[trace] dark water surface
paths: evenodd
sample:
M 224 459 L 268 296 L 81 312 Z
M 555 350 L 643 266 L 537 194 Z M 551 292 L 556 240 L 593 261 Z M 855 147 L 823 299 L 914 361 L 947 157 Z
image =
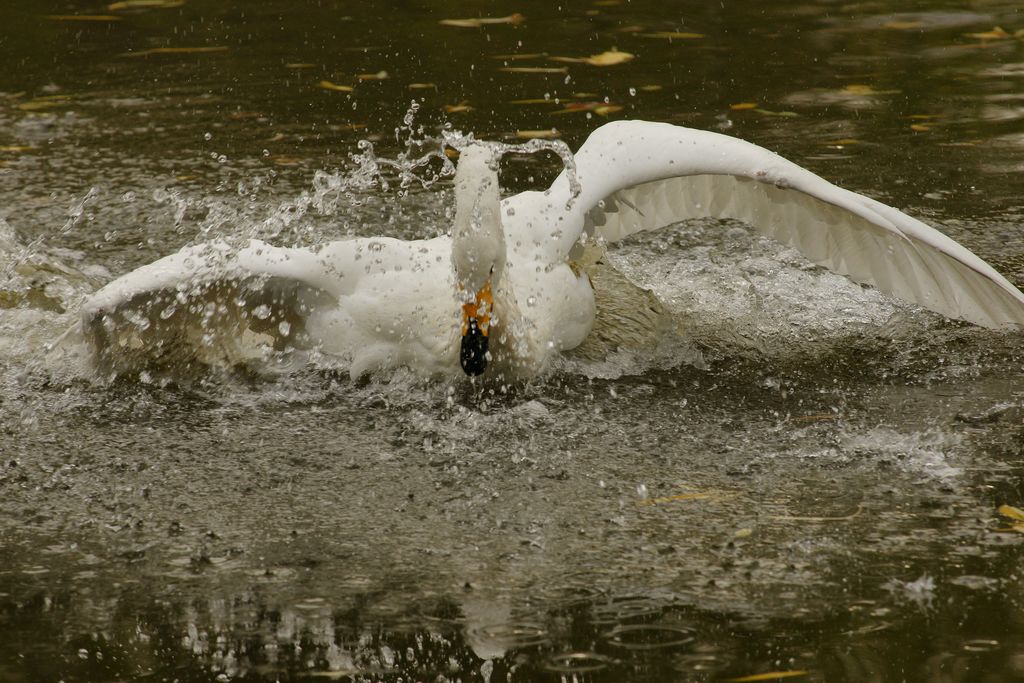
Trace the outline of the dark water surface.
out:
M 0 681 L 251 680 L 953 681 L 1024 680 L 1023 534 L 999 507 L 1024 507 L 1022 338 L 952 323 L 849 283 L 734 224 L 689 224 L 631 241 L 614 252 L 619 269 L 663 298 L 678 326 L 653 348 L 623 350 L 604 358 L 571 357 L 547 377 L 520 387 L 422 382 L 403 373 L 352 384 L 343 370 L 314 366 L 278 375 L 219 374 L 167 384 L 145 377 L 101 381 L 78 353 L 47 349 L 74 322 L 81 299 L 111 278 L 190 242 L 217 236 L 263 236 L 281 244 L 316 243 L 352 233 L 423 237 L 448 230 L 447 190 L 337 192 L 362 138 L 387 157 L 405 149 L 395 134 L 413 98 L 426 135 L 446 123 L 491 140 L 554 127 L 574 148 L 606 117 L 659 120 L 726 132 L 762 144 L 842 185 L 899 207 L 953 235 L 1019 284 L 1024 282 L 1024 39 L 1024 15 L 1017 2 L 469 2 L 213 1 L 103 3 L 6 0 L 0 12 L 0 335 Z M 508 160 L 503 177 L 510 190 L 544 186 L 559 170 L 551 157 Z M 551 61 L 551 56 L 586 57 L 615 49 L 636 57 L 613 67 Z M 438 22 L 482 16 L 513 21 L 467 29 Z M 501 71 L 505 67 L 565 69 L 558 73 Z

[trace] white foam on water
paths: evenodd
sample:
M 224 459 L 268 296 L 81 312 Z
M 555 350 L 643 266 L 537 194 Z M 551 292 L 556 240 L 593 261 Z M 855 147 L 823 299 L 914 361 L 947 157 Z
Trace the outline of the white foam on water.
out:
M 905 432 L 886 426 L 877 426 L 868 428 L 843 428 L 832 444 L 825 447 L 775 453 L 775 458 L 795 458 L 823 465 L 864 466 L 896 470 L 903 473 L 933 481 L 953 480 L 959 478 L 964 472 L 958 453 L 963 440 L 962 435 L 936 428 L 922 431 Z

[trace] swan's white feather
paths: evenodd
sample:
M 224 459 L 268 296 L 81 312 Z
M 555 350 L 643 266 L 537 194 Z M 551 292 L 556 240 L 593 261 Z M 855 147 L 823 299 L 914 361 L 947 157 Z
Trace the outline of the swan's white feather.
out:
M 118 278 L 90 297 L 82 306 L 82 325 L 100 363 L 121 372 L 141 368 L 149 361 L 167 354 L 172 362 L 181 364 L 181 347 L 202 347 L 184 357 L 230 364 L 245 356 L 226 336 L 238 336 L 251 329 L 264 335 L 276 347 L 311 346 L 326 354 L 347 360 L 353 377 L 387 367 L 410 366 L 432 375 L 457 372 L 458 301 L 451 259 L 451 241 L 447 238 L 412 241 L 378 237 L 332 242 L 321 249 L 281 248 L 253 239 L 240 249 L 222 241 L 190 246 Z
M 456 178 L 457 208 L 454 236 L 408 242 L 385 237 L 338 241 L 315 250 L 277 247 L 253 240 L 238 248 L 221 241 L 192 246 L 125 275 L 98 291 L 82 307 L 82 326 L 100 364 L 121 371 L 144 366 L 149 356 L 185 365 L 212 356 L 231 363 L 241 356 L 235 341 L 254 334 L 277 350 L 304 346 L 348 360 L 351 375 L 404 365 L 426 375 L 457 374 L 461 302 L 487 276 L 495 279 L 491 348 L 498 371 L 526 377 L 541 372 L 553 354 L 581 345 L 591 331 L 597 311 L 589 280 L 569 267 L 569 255 L 585 238 L 612 241 L 691 218 L 715 217 L 739 219 L 806 254 L 813 262 L 948 316 L 990 327 L 1024 324 L 1024 294 L 967 249 L 923 223 L 881 203 L 837 187 L 767 150 L 731 137 L 658 123 L 616 122 L 596 130 L 575 156 L 581 193 L 574 198 L 566 173 L 546 192 L 525 192 L 502 201 L 497 225 L 497 175 L 486 153 L 470 153 Z
M 542 239 L 533 242 L 553 260 L 563 259 L 582 234 L 612 242 L 640 231 L 655 229 L 687 219 L 712 217 L 739 219 L 765 234 L 801 251 L 814 263 L 952 318 L 994 328 L 1024 325 L 1024 294 L 975 254 L 935 229 L 887 205 L 843 189 L 761 147 L 729 136 L 659 123 L 627 121 L 607 124 L 594 132 L 575 156 L 581 195 L 572 201 L 569 179 L 564 172 L 547 193 L 526 193 L 505 200 L 504 212 L 550 228 Z

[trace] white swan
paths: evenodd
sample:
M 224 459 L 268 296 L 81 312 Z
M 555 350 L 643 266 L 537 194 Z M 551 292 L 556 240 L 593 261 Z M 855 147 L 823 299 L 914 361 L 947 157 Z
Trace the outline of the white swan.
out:
M 213 357 L 237 361 L 259 348 L 303 347 L 348 360 L 351 376 L 404 365 L 426 375 L 484 372 L 523 377 L 541 372 L 553 355 L 583 343 L 599 313 L 588 278 L 570 263 L 585 242 L 614 240 L 690 218 L 724 217 L 742 220 L 763 233 L 800 250 L 815 263 L 942 314 L 992 328 L 1024 326 L 1024 294 L 972 252 L 923 223 L 881 203 L 840 188 L 765 149 L 728 136 L 658 123 L 634 121 L 609 123 L 594 131 L 575 156 L 580 193 L 575 198 L 565 171 L 546 192 L 525 192 L 500 201 L 495 151 L 483 142 L 462 148 L 455 179 L 456 215 L 452 236 L 412 242 L 383 237 L 340 240 L 318 250 L 276 247 L 255 240 L 238 250 L 221 241 L 189 247 L 111 282 L 84 303 L 82 325 L 99 365 L 118 372 L 156 361 L 204 362 Z

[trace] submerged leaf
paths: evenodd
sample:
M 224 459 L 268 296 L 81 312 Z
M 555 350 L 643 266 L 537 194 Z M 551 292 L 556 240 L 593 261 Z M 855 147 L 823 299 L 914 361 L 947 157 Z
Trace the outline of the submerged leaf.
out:
M 799 117 L 798 113 L 790 111 L 777 111 L 767 110 L 759 107 L 753 109 L 754 112 L 761 115 L 777 117 L 792 118 Z
M 179 7 L 185 4 L 185 0 L 121 0 L 108 5 L 107 10 L 114 11 L 137 9 L 166 9 Z
M 499 67 L 499 71 L 510 73 L 552 74 L 564 74 L 568 73 L 568 69 L 565 67 Z
M 728 683 L 752 683 L 805 676 L 809 674 L 809 671 L 803 670 L 790 670 L 786 671 L 775 671 L 738 677 L 723 679 Z
M 669 31 L 660 31 L 658 32 L 646 33 L 640 34 L 644 37 L 652 38 L 669 39 L 667 40 L 679 39 L 688 40 L 705 38 L 704 34 L 691 32 Z
M 910 125 L 910 130 L 917 132 L 926 132 L 931 130 L 931 126 L 924 124 L 915 123 Z
M 1001 27 L 997 26 L 990 31 L 975 33 L 968 33 L 964 35 L 971 38 L 983 40 L 1005 40 L 1014 37 Z
M 351 92 L 355 89 L 350 86 L 336 84 L 328 80 L 322 80 L 318 83 L 318 87 L 327 90 L 341 92 Z
M 474 108 L 465 101 L 455 105 L 444 105 L 443 109 L 447 113 L 462 113 L 466 112 L 473 111 Z
M 17 153 L 30 151 L 36 148 L 29 146 L 12 145 L 10 146 L 0 146 L 0 153 Z
M 531 60 L 546 57 L 548 53 L 530 53 L 526 54 L 508 54 L 492 55 L 491 58 L 493 59 L 509 61 L 516 61 Z
M 429 89 L 437 89 L 436 84 L 432 83 L 410 83 L 407 87 L 412 90 Z
M 892 30 L 910 30 L 920 28 L 924 26 L 924 22 L 918 21 L 903 21 L 893 20 L 895 21 L 890 21 L 882 25 L 880 28 Z
M 647 506 L 672 502 L 709 499 L 721 497 L 718 492 L 696 492 L 662 497 L 642 499 L 637 504 Z
M 154 55 L 204 54 L 225 52 L 230 49 L 226 46 L 198 46 L 196 47 L 165 47 L 153 48 L 134 52 L 122 53 L 121 56 L 128 57 L 140 57 Z
M 525 16 L 518 13 L 514 13 L 510 15 L 502 17 L 489 17 L 458 19 L 444 19 L 439 22 L 441 25 L 464 28 L 479 28 L 486 25 L 505 24 L 510 24 L 515 25 L 525 21 Z
M 43 18 L 53 21 L 70 22 L 114 22 L 121 21 L 122 17 L 111 15 L 44 15 Z
M 360 81 L 374 81 L 385 80 L 390 77 L 387 71 L 382 70 L 375 73 L 366 73 L 357 75 L 356 78 Z
M 1005 504 L 999 506 L 998 513 L 1003 516 L 1016 521 L 1024 522 L 1024 510 L 1016 507 Z
M 587 57 L 582 58 L 564 57 L 550 57 L 552 61 L 575 63 L 583 63 L 595 66 L 611 66 L 621 64 L 633 60 L 636 56 L 632 54 L 614 49 Z
M 742 102 L 729 105 L 729 108 L 736 111 L 756 109 L 759 105 L 754 102 Z
M 558 104 L 555 98 L 532 98 L 528 99 L 523 99 L 510 101 L 509 104 L 520 105 L 552 104 Z

